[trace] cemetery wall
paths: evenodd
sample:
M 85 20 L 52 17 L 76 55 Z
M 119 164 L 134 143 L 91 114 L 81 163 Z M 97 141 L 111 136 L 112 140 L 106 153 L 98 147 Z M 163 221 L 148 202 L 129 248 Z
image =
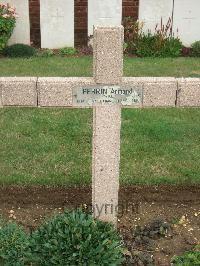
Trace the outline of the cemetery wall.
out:
M 174 11 L 174 19 L 173 23 L 174 27 L 174 32 L 177 33 L 185 45 L 188 46 L 195 41 L 200 39 L 200 33 L 198 25 L 200 24 L 200 18 L 199 14 L 200 4 L 200 0 L 174 0 L 174 10 L 173 7 L 173 0 L 117 0 L 113 1 L 103 0 L 71 0 L 73 3 L 73 12 L 71 8 L 67 8 L 64 15 L 66 18 L 70 17 L 70 20 L 63 18 L 63 21 L 68 24 L 66 28 L 71 28 L 68 38 L 73 41 L 66 42 L 64 46 L 75 43 L 75 45 L 86 45 L 88 37 L 91 33 L 94 18 L 98 15 L 101 17 L 109 17 L 107 11 L 111 12 L 111 21 L 115 21 L 120 22 L 121 12 L 123 17 L 130 16 L 145 22 L 144 28 L 145 30 L 149 29 L 154 30 L 157 23 L 159 24 L 162 15 L 164 24 L 172 14 L 173 9 Z M 45 17 L 43 12 L 40 13 L 41 9 L 40 4 L 44 5 L 45 1 L 37 0 L 1 0 L 1 2 L 6 3 L 8 2 L 16 6 L 19 17 L 17 21 L 17 25 L 13 35 L 11 38 L 10 43 L 17 43 L 21 42 L 27 44 L 31 43 L 40 47 L 41 41 L 41 30 L 44 26 Z M 63 6 L 68 5 L 69 0 L 56 0 L 54 1 L 46 1 L 46 3 L 53 3 L 54 7 L 56 6 L 60 7 L 60 2 Z M 58 38 L 58 44 L 63 42 L 62 37 L 57 31 L 59 23 L 55 23 L 55 27 L 52 31 L 56 34 L 54 39 Z M 97 2 L 101 3 L 105 2 L 105 4 L 98 5 L 98 11 L 96 8 L 92 9 L 90 15 L 89 12 L 91 3 L 96 7 L 93 3 Z M 48 43 L 48 38 L 53 34 L 45 34 L 43 31 L 42 35 L 43 43 Z M 57 48 L 54 41 L 50 44 L 46 45 L 46 48 L 54 46 L 53 48 Z M 57 20 L 61 19 L 61 15 L 57 13 Z M 122 4 L 122 12 L 120 11 Z M 45 9 L 48 11 L 49 7 Z M 45 15 L 49 15 L 46 12 Z
M 88 38 L 88 0 L 74 0 L 74 17 L 71 23 L 74 24 L 74 31 L 72 34 L 71 39 L 74 33 L 74 41 L 75 45 L 86 45 Z M 41 33 L 42 19 L 40 15 L 40 6 L 42 2 L 39 0 L 25 0 L 28 2 L 29 1 L 29 11 L 27 8 L 25 16 L 29 18 L 23 21 L 28 24 L 27 25 L 30 32 L 30 38 L 29 42 L 36 46 L 41 47 Z M 137 20 L 138 16 L 139 0 L 122 0 L 122 11 L 123 17 L 130 16 Z M 17 34 L 12 37 L 12 43 L 20 42 L 27 43 L 19 38 Z M 14 4 L 19 0 L 4 0 L 5 3 L 10 2 Z M 52 2 L 55 6 L 56 1 L 58 1 L 59 6 L 61 2 L 57 0 Z M 21 3 L 24 3 L 24 0 L 20 1 Z M 21 28 L 20 25 L 18 26 L 22 32 Z M 68 12 L 66 12 L 66 16 L 68 16 Z M 21 19 L 23 20 L 24 18 L 22 15 Z M 17 9 L 18 12 L 18 5 L 16 5 Z M 66 4 L 68 0 L 65 0 Z M 21 12 L 18 13 L 21 15 Z M 29 21 L 30 18 L 30 23 Z

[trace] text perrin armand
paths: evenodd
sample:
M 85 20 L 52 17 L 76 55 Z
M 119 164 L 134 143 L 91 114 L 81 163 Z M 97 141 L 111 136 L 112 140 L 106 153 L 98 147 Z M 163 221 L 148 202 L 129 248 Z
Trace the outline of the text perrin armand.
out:
M 85 94 L 89 95 L 87 94 L 103 95 L 113 94 L 118 95 L 128 95 L 132 94 L 133 90 L 134 89 L 115 89 L 111 87 L 109 87 L 109 89 L 105 87 L 103 88 L 92 88 L 94 89 L 88 88 L 83 88 L 82 91 L 83 96 Z

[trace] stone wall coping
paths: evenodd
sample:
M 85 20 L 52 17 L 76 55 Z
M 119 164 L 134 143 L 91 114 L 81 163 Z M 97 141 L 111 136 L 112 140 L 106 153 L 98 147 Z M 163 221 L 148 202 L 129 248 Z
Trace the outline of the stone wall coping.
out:
M 37 82 L 37 79 L 39 78 L 35 77 L 0 77 L 0 82 Z
M 57 83 L 62 82 L 60 83 L 67 82 L 78 82 L 85 83 L 83 82 L 95 83 L 94 78 L 92 77 L 0 77 L 0 82 L 39 82 L 37 83 L 46 82 L 53 82 Z M 148 82 L 152 83 L 165 82 L 199 82 L 200 84 L 200 78 L 195 78 L 185 77 L 181 78 L 169 77 L 123 77 L 122 79 L 122 83 L 129 83 L 134 82 L 132 83 L 139 82 L 143 83 Z
M 177 80 L 176 78 L 172 77 L 123 77 L 122 80 L 122 82 L 126 83 L 135 82 L 145 83 L 145 82 L 149 83 L 150 81 L 150 83 L 167 82 L 176 82 Z
M 76 82 L 74 83 L 79 82 L 83 83 L 85 82 L 94 83 L 94 78 L 92 77 L 39 77 L 37 81 L 39 83 L 44 83 L 48 82 L 55 83 L 63 83 L 67 82 L 71 83 Z

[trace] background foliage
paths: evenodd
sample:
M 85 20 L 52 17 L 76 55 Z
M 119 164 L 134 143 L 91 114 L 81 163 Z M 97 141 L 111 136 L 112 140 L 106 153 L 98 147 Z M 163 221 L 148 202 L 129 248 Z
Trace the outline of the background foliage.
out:
M 183 45 L 182 44 L 179 38 L 175 36 L 172 30 L 172 21 L 170 17 L 166 25 L 164 25 L 162 19 L 160 25 L 156 25 L 155 32 L 147 31 L 149 32 L 144 32 L 143 29 L 144 24 L 138 21 L 134 21 L 134 20 L 130 18 L 126 18 L 124 21 L 125 35 L 125 51 L 131 54 L 134 54 L 140 57 L 177 57 L 181 55 Z
M 6 46 L 8 41 L 11 36 L 15 26 L 16 21 L 16 17 L 17 17 L 15 9 L 8 4 L 0 4 L 0 53 Z

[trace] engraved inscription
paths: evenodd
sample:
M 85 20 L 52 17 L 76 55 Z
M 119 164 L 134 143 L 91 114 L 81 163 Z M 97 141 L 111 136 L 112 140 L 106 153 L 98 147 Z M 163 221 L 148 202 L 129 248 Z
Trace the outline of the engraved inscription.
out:
M 104 105 L 113 105 L 117 104 L 121 105 L 128 106 L 138 105 L 142 103 L 142 99 L 143 95 L 141 86 L 135 87 L 121 86 L 115 85 L 111 86 L 106 85 L 104 86 L 91 86 L 78 88 L 74 88 L 73 93 L 73 105 L 76 106 L 83 106 Z

